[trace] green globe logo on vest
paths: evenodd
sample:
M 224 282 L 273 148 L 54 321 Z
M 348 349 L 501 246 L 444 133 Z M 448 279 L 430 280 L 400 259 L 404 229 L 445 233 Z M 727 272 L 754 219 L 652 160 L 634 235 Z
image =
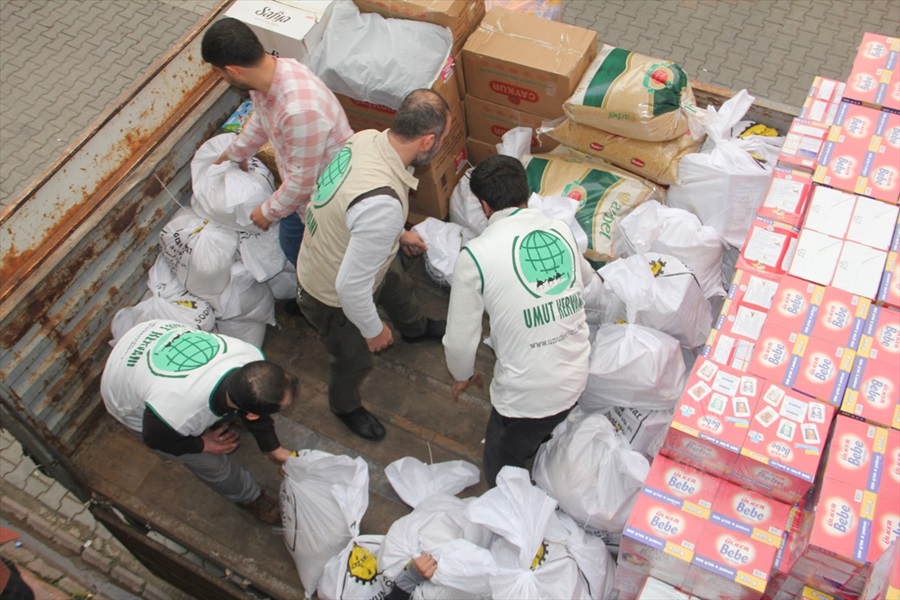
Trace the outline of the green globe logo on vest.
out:
M 204 366 L 219 354 L 226 350 L 224 341 L 217 336 L 201 331 L 174 330 L 166 333 L 154 344 L 148 356 L 148 364 L 151 371 L 155 376 L 164 377 L 181 378 L 186 377 L 189 372 Z
M 532 296 L 539 299 L 549 296 L 557 296 L 572 288 L 574 281 L 575 252 L 563 236 L 555 230 L 536 230 L 523 237 L 517 236 L 513 241 L 513 266 L 520 282 L 526 291 Z M 581 295 L 576 293 L 563 296 L 523 311 L 525 323 L 528 328 L 550 322 L 573 314 L 583 306 Z
M 318 179 L 311 198 L 311 203 L 315 208 L 319 208 L 323 207 L 329 203 L 343 182 L 347 177 L 350 171 L 349 165 L 352 157 L 352 151 L 349 144 L 341 149 L 328 165 Z

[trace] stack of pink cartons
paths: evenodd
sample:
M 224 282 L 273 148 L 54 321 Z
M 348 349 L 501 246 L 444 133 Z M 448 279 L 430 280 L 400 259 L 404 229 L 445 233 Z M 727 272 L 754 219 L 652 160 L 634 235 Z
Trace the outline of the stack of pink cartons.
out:
M 900 222 L 899 220 L 889 249 L 881 282 L 876 299 L 880 304 L 896 308 L 900 308 L 900 259 L 897 258 L 900 253 Z
M 828 457 L 814 501 L 804 519 L 801 542 L 791 576 L 826 592 L 842 598 L 856 598 L 861 593 L 876 559 L 886 552 L 900 532 L 900 431 L 881 427 L 843 415 L 837 415 L 829 448 Z
M 695 364 L 660 451 L 666 456 L 746 488 L 790 504 L 800 501 L 813 485 L 835 411 L 833 407 L 798 393 L 775 382 L 749 375 L 702 357 Z
M 900 356 L 900 312 L 883 306 L 873 306 L 860 341 L 855 363 L 843 401 L 841 411 L 879 425 L 900 430 Z
M 892 37 L 866 32 L 859 47 L 844 94 L 845 97 L 859 103 L 900 111 L 900 71 L 898 71 L 898 58 L 900 58 L 900 38 Z
M 764 591 L 788 526 L 790 506 L 658 455 L 622 536 L 615 584 L 622 598 L 634 598 L 646 578 L 651 575 L 689 594 L 708 599 L 729 598 L 760 598 Z
M 890 550 L 879 558 L 873 566 L 870 576 L 860 600 L 900 600 L 900 539 L 895 539 Z M 657 594 L 656 598 L 664 597 Z

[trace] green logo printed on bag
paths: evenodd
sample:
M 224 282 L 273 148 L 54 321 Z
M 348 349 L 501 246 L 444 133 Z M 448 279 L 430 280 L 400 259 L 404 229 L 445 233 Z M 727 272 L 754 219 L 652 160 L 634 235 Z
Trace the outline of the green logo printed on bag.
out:
M 328 165 L 318 179 L 311 198 L 311 204 L 316 208 L 320 208 L 328 204 L 340 186 L 347 177 L 350 171 L 349 165 L 352 155 L 349 143 L 341 149 Z
M 681 96 L 688 79 L 681 67 L 676 64 L 667 62 L 652 64 L 646 72 L 643 82 L 644 86 L 652 96 L 652 111 L 654 117 L 680 109 L 681 103 Z
M 631 53 L 625 49 L 613 48 L 603 61 L 592 78 L 585 92 L 583 102 L 584 106 L 597 107 L 603 107 L 611 88 L 615 82 L 628 68 L 628 59 Z
M 148 356 L 148 365 L 153 374 L 160 377 L 172 377 L 177 378 L 186 377 L 186 373 L 206 365 L 219 354 L 227 351 L 224 341 L 217 336 L 201 331 L 174 330 L 165 334 L 157 341 Z
M 552 295 L 556 295 L 569 288 L 573 283 L 575 258 L 573 250 L 557 231 L 536 230 L 521 238 L 517 236 L 513 243 L 513 263 L 517 275 L 524 288 L 535 298 Z

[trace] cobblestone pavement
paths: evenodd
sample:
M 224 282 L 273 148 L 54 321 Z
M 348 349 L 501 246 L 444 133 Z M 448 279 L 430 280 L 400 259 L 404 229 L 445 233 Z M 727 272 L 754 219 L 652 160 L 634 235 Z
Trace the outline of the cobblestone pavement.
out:
M 0 0 L 0 210 L 25 191 L 29 183 L 74 144 L 90 124 L 103 117 L 115 103 L 198 19 L 216 5 L 215 0 Z M 602 42 L 680 63 L 692 79 L 730 89 L 746 88 L 755 95 L 796 107 L 801 105 L 814 75 L 846 79 L 858 44 L 866 30 L 894 36 L 900 32 L 900 1 L 880 0 L 564 0 L 563 21 L 596 30 Z M 94 520 L 87 508 L 59 484 L 43 475 L 7 432 L 0 430 L 0 525 L 21 533 L 21 538 L 0 544 L 0 551 L 53 587 L 42 590 L 46 598 L 55 589 L 64 599 L 89 594 L 110 598 L 176 598 L 184 596 L 151 575 Z

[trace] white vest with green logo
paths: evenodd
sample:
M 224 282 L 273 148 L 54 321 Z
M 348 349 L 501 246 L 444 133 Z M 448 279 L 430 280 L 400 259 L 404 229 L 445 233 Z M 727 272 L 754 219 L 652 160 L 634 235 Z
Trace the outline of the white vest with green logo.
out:
M 212 412 L 210 403 L 217 386 L 227 373 L 248 363 L 264 359 L 262 351 L 257 347 L 237 339 L 197 330 L 176 322 L 155 320 L 136 325 L 121 337 L 107 361 L 101 380 L 101 394 L 108 411 L 128 428 L 140 434 L 145 406 L 149 408 L 175 431 L 184 436 L 199 436 L 222 416 Z
M 297 276 L 303 290 L 321 302 L 334 307 L 341 307 L 335 285 L 339 269 L 350 240 L 350 234 L 345 221 L 346 212 L 357 199 L 380 189 L 400 200 L 404 222 L 408 215 L 408 196 L 410 188 L 416 189 L 417 181 L 407 170 L 388 140 L 386 131 L 367 130 L 354 134 L 338 153 L 319 178 L 311 196 L 306 215 L 306 228 L 297 263 Z M 399 246 L 398 238 L 385 264 L 380 266 L 375 279 L 375 288 L 379 286 Z
M 491 402 L 502 416 L 521 418 L 539 418 L 555 414 L 574 405 L 586 385 L 589 364 L 590 346 L 583 304 L 583 285 L 579 252 L 570 229 L 564 222 L 548 218 L 538 210 L 513 208 L 508 214 L 495 214 L 482 234 L 464 247 L 479 269 L 485 309 L 490 317 L 490 336 L 497 359 L 491 386 Z

